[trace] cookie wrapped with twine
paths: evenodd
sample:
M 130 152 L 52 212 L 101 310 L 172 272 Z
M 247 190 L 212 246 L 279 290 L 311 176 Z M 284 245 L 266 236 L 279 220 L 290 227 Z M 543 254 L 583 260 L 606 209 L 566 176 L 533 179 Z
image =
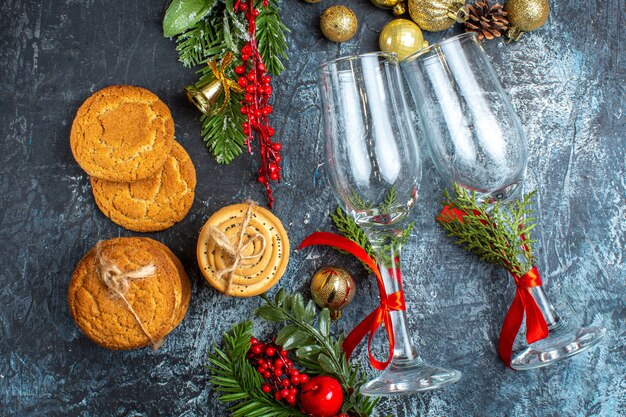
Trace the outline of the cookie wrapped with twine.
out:
M 258 295 L 270 289 L 284 275 L 289 259 L 289 242 L 286 231 L 279 219 L 266 209 L 258 206 L 253 201 L 225 207 L 219 210 L 208 219 L 200 233 L 197 245 L 197 256 L 199 267 L 208 283 L 225 295 L 247 297 Z
M 149 238 L 137 237 L 121 237 L 99 242 L 83 257 L 74 270 L 68 289 L 68 302 L 70 312 L 80 330 L 95 343 L 112 350 L 133 349 L 148 346 L 157 349 L 161 344 L 162 339 L 182 321 L 188 308 L 191 291 L 189 280 L 180 261 L 164 244 Z
M 134 317 L 142 331 L 149 340 L 153 350 L 156 350 L 163 345 L 163 339 L 155 340 L 146 328 L 143 323 L 137 312 L 129 302 L 125 295 L 126 295 L 130 287 L 130 280 L 146 279 L 152 277 L 156 274 L 157 269 L 153 264 L 149 264 L 138 269 L 124 272 L 120 270 L 116 264 L 108 260 L 102 253 L 101 247 L 102 241 L 100 241 L 95 245 L 96 267 L 97 275 L 103 284 L 109 289 L 110 293 L 113 298 L 118 298 L 124 303 L 128 310 Z

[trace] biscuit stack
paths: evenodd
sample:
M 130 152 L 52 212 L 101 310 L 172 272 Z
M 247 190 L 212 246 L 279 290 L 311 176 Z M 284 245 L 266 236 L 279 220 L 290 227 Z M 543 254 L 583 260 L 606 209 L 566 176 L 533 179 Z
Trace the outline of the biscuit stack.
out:
M 93 94 L 80 106 L 71 128 L 70 142 L 73 155 L 81 167 L 89 174 L 96 203 L 102 212 L 114 222 L 127 229 L 140 232 L 147 232 L 163 230 L 182 220 L 193 204 L 196 176 L 194 165 L 182 146 L 174 140 L 174 123 L 168 107 L 153 93 L 143 88 L 131 86 L 109 86 Z
M 157 349 L 162 339 L 174 329 L 184 318 L 189 304 L 191 292 L 190 282 L 180 261 L 164 244 L 148 238 L 130 237 L 121 237 L 100 242 L 86 254 L 76 267 L 71 279 L 68 292 L 69 309 L 78 326 L 86 336 L 101 346 L 115 350 L 139 348 L 150 345 Z

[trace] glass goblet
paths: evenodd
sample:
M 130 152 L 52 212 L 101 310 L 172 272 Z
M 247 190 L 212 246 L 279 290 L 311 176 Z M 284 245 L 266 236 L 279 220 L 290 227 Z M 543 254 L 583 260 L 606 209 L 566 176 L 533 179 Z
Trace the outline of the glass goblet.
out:
M 527 161 L 526 145 L 522 126 L 508 97 L 501 85 L 475 33 L 466 33 L 451 38 L 423 50 L 405 59 L 401 64 L 402 70 L 417 105 L 418 111 L 426 133 L 426 140 L 435 167 L 447 181 L 474 192 L 479 203 L 513 200 L 519 193 L 525 177 Z M 548 299 L 542 287 L 538 286 L 528 289 L 544 316 L 550 333 L 547 337 L 531 344 L 519 336 L 514 346 L 511 367 L 515 369 L 530 369 L 549 365 L 555 361 L 575 355 L 598 343 L 605 333 L 604 328 L 594 326 L 577 327 L 558 314 Z
M 421 164 L 414 131 L 408 120 L 406 95 L 403 89 L 400 69 L 395 56 L 383 53 L 372 53 L 342 58 L 324 64 L 320 67 L 319 78 L 323 106 L 326 164 L 332 188 L 342 207 L 366 233 L 374 249 L 387 295 L 403 291 L 400 264 L 400 239 L 410 211 L 416 202 L 421 170 Z M 429 366 L 422 362 L 412 341 L 407 326 L 406 310 L 390 311 L 395 343 L 391 363 L 380 376 L 362 386 L 361 391 L 364 395 L 377 396 L 399 395 L 435 389 L 457 381 L 461 375 L 458 371 Z

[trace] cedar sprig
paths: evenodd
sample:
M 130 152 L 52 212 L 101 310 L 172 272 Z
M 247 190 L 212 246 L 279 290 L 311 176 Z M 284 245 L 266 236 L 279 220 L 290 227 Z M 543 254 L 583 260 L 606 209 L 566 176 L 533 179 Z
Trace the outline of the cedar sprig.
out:
M 533 211 L 530 207 L 535 192 L 528 193 L 514 203 L 503 205 L 499 202 L 492 205 L 487 200 L 479 205 L 476 201 L 476 196 L 474 192 L 469 192 L 455 184 L 453 197 L 446 189 L 443 194 L 443 206 L 459 209 L 463 213 L 462 222 L 452 215 L 448 217 L 443 215 L 437 216 L 437 222 L 447 231 L 449 236 L 454 238 L 456 243 L 475 253 L 483 260 L 490 263 L 499 265 L 517 276 L 521 276 L 528 272 L 534 265 L 532 247 L 536 240 L 531 240 L 531 232 L 535 225 L 535 220 L 532 216 Z
M 289 350 L 295 349 L 298 364 L 306 368 L 307 373 L 314 375 L 322 374 L 331 375 L 339 381 L 344 391 L 344 405 L 341 411 L 360 417 L 370 416 L 379 400 L 367 397 L 359 393 L 360 386 L 365 383 L 365 377 L 358 367 L 349 363 L 342 348 L 343 336 L 336 339 L 331 336 L 331 321 L 329 309 L 325 308 L 318 314 L 316 304 L 311 300 L 305 305 L 301 294 L 288 295 L 282 288 L 272 299 L 262 294 L 265 304 L 256 310 L 256 315 L 269 321 L 276 322 L 287 322 L 286 326 L 279 331 L 276 337 L 276 343 Z
M 209 355 L 207 367 L 210 373 L 210 381 L 216 391 L 223 393 L 218 399 L 222 402 L 236 402 L 228 409 L 233 417 L 304 417 L 304 415 L 296 409 L 275 400 L 270 396 L 262 392 L 261 387 L 263 380 L 261 375 L 249 362 L 246 357 L 250 347 L 250 340 L 253 330 L 252 321 L 247 320 L 233 326 L 229 332 L 224 334 L 223 349 L 214 346 L 212 351 Z

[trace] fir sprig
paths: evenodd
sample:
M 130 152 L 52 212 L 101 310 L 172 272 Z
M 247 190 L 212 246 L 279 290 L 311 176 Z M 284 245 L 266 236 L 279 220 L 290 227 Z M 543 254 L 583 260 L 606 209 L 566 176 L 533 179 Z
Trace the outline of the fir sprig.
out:
M 357 367 L 350 365 L 342 349 L 342 337 L 335 339 L 330 334 L 331 322 L 329 310 L 325 308 L 318 314 L 315 304 L 312 300 L 305 305 L 301 294 L 289 295 L 282 288 L 276 295 L 273 300 L 264 295 L 262 296 L 266 304 L 256 310 L 257 315 L 267 320 L 275 322 L 288 322 L 286 326 L 277 333 L 276 343 L 287 349 L 295 349 L 298 364 L 304 366 L 309 374 L 329 374 L 335 377 L 341 384 L 344 389 L 345 402 L 342 411 L 361 417 L 370 416 L 379 400 L 363 396 L 359 392 L 359 388 L 365 381 L 364 376 Z
M 261 376 L 247 360 L 246 355 L 250 347 L 250 340 L 253 328 L 251 321 L 244 321 L 233 326 L 230 332 L 224 334 L 223 350 L 215 347 L 209 355 L 208 362 L 208 369 L 211 375 L 210 380 L 215 390 L 224 393 L 218 399 L 223 402 L 236 402 L 228 409 L 233 417 L 304 417 L 304 415 L 296 409 L 275 400 L 270 396 L 262 392 L 261 387 L 263 381 Z
M 286 34 L 290 32 L 289 28 L 283 24 L 280 18 L 279 9 L 277 0 L 270 0 L 268 6 L 264 8 L 261 7 L 262 0 L 256 0 L 256 7 L 262 11 L 257 20 L 257 30 L 256 35 L 259 51 L 269 72 L 275 75 L 279 75 L 285 68 L 282 61 L 288 59 L 287 51 L 288 47 L 286 40 Z
M 479 205 L 476 201 L 476 196 L 474 192 L 469 192 L 455 184 L 453 197 L 448 191 L 444 191 L 442 204 L 452 209 L 460 210 L 462 217 L 462 222 L 454 214 L 442 215 L 437 216 L 437 221 L 459 245 L 463 245 L 469 251 L 473 251 L 484 261 L 499 265 L 518 276 L 522 276 L 533 267 L 534 261 L 532 246 L 535 241 L 531 239 L 531 232 L 535 225 L 530 206 L 534 191 L 524 196 L 513 204 L 502 205 L 498 202 L 491 206 L 487 200 Z

